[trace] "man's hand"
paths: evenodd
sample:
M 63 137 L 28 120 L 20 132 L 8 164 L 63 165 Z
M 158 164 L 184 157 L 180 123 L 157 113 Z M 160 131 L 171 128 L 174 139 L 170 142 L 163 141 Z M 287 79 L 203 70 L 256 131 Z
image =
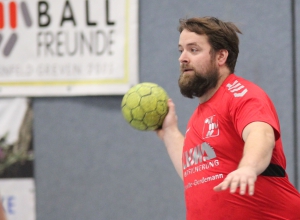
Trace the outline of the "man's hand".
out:
M 273 151 L 275 144 L 275 135 L 274 130 L 269 124 L 262 122 L 252 122 L 245 127 L 242 134 L 245 144 L 242 158 L 239 164 L 238 169 L 228 174 L 224 181 L 215 187 L 214 186 L 214 190 L 217 191 L 225 190 L 229 188 L 231 193 L 235 193 L 238 187 L 241 195 L 244 195 L 246 192 L 247 187 L 248 189 L 248 194 L 253 196 L 255 188 L 255 183 L 257 176 L 261 174 L 267 167 L 270 163 Z
M 184 142 L 184 137 L 178 128 L 177 121 L 178 121 L 175 109 L 175 106 L 171 99 L 169 99 L 168 102 L 169 111 L 165 118 L 161 129 L 157 130 L 156 132 L 159 138 L 163 141 L 165 145 L 169 155 L 176 170 L 181 179 L 183 179 L 182 168 L 182 150 Z
M 224 181 L 222 182 L 218 185 L 214 187 L 215 192 L 216 191 L 220 191 L 225 190 L 229 188 L 230 189 L 230 193 L 235 193 L 238 187 L 241 189 L 239 189 L 240 195 L 244 195 L 246 192 L 247 187 L 249 196 L 254 194 L 255 186 L 255 182 L 257 178 L 257 177 L 256 173 L 254 169 L 250 167 L 241 167 L 236 170 L 228 174 Z
M 170 98 L 168 101 L 168 109 L 169 107 L 168 113 L 165 118 L 161 129 L 158 129 L 156 132 L 159 138 L 163 140 L 166 135 L 166 132 L 171 131 L 169 132 L 173 132 L 173 130 L 177 130 L 178 128 L 177 122 L 178 120 L 175 109 L 175 106 L 172 100 Z

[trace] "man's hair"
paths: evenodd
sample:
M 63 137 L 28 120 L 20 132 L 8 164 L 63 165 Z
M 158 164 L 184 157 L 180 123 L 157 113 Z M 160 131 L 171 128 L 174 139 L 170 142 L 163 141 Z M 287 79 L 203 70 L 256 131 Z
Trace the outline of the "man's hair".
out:
M 205 35 L 208 37 L 208 41 L 212 48 L 213 49 L 212 54 L 222 49 L 228 50 L 228 57 L 226 63 L 232 74 L 234 71 L 238 56 L 239 50 L 239 39 L 237 33 L 243 34 L 236 25 L 231 22 L 224 22 L 214 17 L 201 17 L 197 18 L 181 19 L 179 21 L 179 25 L 178 30 L 180 33 L 185 29 L 200 35 Z

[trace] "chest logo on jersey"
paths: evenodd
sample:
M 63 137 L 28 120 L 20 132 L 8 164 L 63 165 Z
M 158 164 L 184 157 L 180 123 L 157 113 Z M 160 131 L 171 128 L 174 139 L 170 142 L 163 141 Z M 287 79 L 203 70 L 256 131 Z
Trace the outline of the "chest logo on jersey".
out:
M 203 170 L 207 170 L 216 166 L 219 166 L 219 162 L 217 159 L 216 154 L 213 148 L 206 142 L 203 143 L 198 145 L 188 150 L 183 152 L 182 159 L 184 174 L 185 177 L 191 174 L 195 173 L 200 172 Z
M 219 127 L 217 117 L 214 115 L 209 117 L 204 120 L 204 124 L 203 128 L 202 137 L 203 139 L 213 137 L 219 136 Z
M 188 151 L 183 152 L 183 169 L 185 169 L 193 165 L 196 165 L 201 163 L 206 162 L 215 158 L 216 158 L 216 155 L 214 149 L 207 143 L 205 142 L 200 145 L 195 146 L 197 147 L 192 148 Z

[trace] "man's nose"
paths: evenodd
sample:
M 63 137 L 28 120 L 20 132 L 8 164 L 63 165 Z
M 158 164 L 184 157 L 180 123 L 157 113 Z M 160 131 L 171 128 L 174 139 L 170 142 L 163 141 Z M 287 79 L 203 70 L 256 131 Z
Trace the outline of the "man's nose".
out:
M 180 63 L 189 63 L 189 59 L 186 52 L 183 51 L 180 55 L 178 60 L 179 60 Z

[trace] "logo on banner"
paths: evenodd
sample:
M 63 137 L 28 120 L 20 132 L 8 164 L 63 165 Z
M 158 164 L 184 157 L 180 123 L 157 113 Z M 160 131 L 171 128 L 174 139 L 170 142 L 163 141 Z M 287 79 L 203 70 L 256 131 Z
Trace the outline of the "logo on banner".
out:
M 37 1 L 37 19 L 36 19 L 38 30 L 36 43 L 38 56 L 49 56 L 53 57 L 72 56 L 76 54 L 83 55 L 85 51 L 91 55 L 95 55 L 99 56 L 105 53 L 112 55 L 113 53 L 112 47 L 113 41 L 114 31 L 112 30 L 107 31 L 98 29 L 93 32 L 74 31 L 74 45 L 70 45 L 71 32 L 61 29 L 56 31 L 52 28 L 46 32 L 42 30 L 49 27 L 52 25 L 54 19 L 54 15 L 50 7 L 52 3 L 51 1 Z M 0 32 L 0 47 L 3 42 L 3 47 L 2 52 L 3 56 L 7 57 L 11 54 L 17 43 L 19 36 L 16 30 L 18 29 L 18 21 L 23 20 L 26 27 L 28 28 L 32 27 L 33 23 L 32 15 L 29 2 L 23 1 L 19 3 L 16 1 L 10 1 L 6 2 L 0 1 Z M 77 18 L 78 10 L 75 11 L 74 2 L 72 6 L 71 1 L 67 0 L 61 3 L 62 11 L 62 15 L 59 13 L 59 23 L 57 23 L 57 28 L 61 28 L 68 23 L 75 27 L 79 26 Z M 90 14 L 93 6 L 86 0 L 84 7 L 85 14 L 84 23 L 85 27 L 97 27 L 101 21 L 96 21 L 92 19 Z M 114 21 L 110 20 L 109 13 L 109 0 L 105 0 L 105 7 L 106 9 L 104 14 L 105 23 L 107 27 L 116 25 Z M 4 34 L 3 31 L 8 29 L 13 31 L 9 33 Z M 33 40 L 33 37 L 27 40 Z M 7 38 L 6 42 L 3 41 Z
M 219 135 L 219 128 L 218 121 L 215 115 L 214 115 L 205 119 L 203 128 L 203 132 L 202 134 L 203 138 L 206 138 L 215 137 Z
M 13 31 L 8 38 L 8 39 L 4 45 L 4 47 L 2 53 L 5 57 L 8 57 L 11 53 L 16 44 L 16 43 L 18 39 L 18 35 L 15 31 L 18 25 L 18 5 L 16 2 L 12 1 L 7 4 L 0 2 L 0 30 L 3 30 L 8 24 Z M 20 5 L 20 10 L 22 17 L 23 15 L 23 20 L 25 24 L 28 28 L 32 26 L 32 20 L 27 3 L 25 2 L 21 2 Z M 0 45 L 6 36 L 3 36 L 1 32 L 0 35 Z M 6 12 L 8 15 L 8 20 L 7 22 L 5 18 Z
M 0 96 L 9 95 L 17 96 L 50 95 L 78 95 L 101 94 L 122 94 L 138 81 L 137 72 L 137 48 L 138 33 L 137 28 L 138 24 L 137 7 L 138 0 L 113 1 L 109 0 L 26 0 L 0 0 L 0 59 L 4 60 L 0 65 Z

